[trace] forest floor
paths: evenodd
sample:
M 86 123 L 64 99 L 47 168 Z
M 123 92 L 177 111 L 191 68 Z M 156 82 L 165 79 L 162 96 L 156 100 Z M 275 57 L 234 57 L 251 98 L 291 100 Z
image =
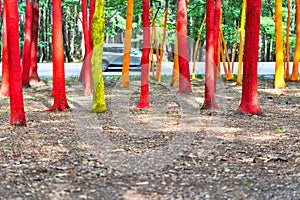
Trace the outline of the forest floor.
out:
M 254 115 L 244 114 L 237 111 L 241 96 L 241 86 L 236 86 L 234 82 L 217 81 L 217 98 L 223 109 L 218 111 L 210 110 L 199 110 L 203 101 L 204 82 L 201 78 L 192 81 L 193 93 L 188 95 L 176 95 L 176 89 L 169 86 L 169 77 L 164 77 L 162 84 L 150 82 L 150 94 L 151 108 L 143 110 L 135 108 L 139 100 L 140 81 L 132 80 L 130 88 L 119 88 L 117 79 L 112 78 L 105 80 L 107 112 L 97 114 L 89 111 L 92 97 L 83 97 L 82 84 L 77 82 L 75 78 L 67 80 L 67 98 L 72 109 L 64 112 L 45 112 L 52 104 L 50 81 L 24 89 L 24 97 L 27 122 L 27 126 L 9 126 L 9 98 L 0 98 L 0 199 L 121 199 L 130 200 L 139 199 L 282 199 L 300 199 L 300 90 L 299 83 L 289 83 L 287 88 L 280 90 L 273 90 L 273 80 L 259 77 L 259 97 L 263 115 Z

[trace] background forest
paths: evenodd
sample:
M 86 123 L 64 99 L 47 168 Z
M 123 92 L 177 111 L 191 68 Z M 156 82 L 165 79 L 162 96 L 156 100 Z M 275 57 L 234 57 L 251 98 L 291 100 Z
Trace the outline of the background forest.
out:
M 65 62 L 71 62 L 82 61 L 84 52 L 83 33 L 81 19 L 81 2 L 77 0 L 63 0 L 63 25 L 65 56 Z M 275 24 L 273 18 L 275 11 L 275 1 L 267 0 L 262 0 L 261 25 L 261 31 L 260 46 L 259 61 L 264 62 L 275 61 Z M 126 1 L 122 0 L 105 0 L 105 16 L 106 20 L 105 41 L 108 43 L 123 43 L 126 23 Z M 51 4 L 51 0 L 40 1 L 39 41 L 38 42 L 38 62 L 50 62 L 52 53 L 52 30 L 51 26 L 52 22 L 51 15 L 52 11 Z M 231 1 L 229 0 L 223 0 L 222 11 L 223 18 L 222 29 L 227 45 L 230 57 L 233 51 L 236 37 L 236 30 L 239 26 L 241 17 L 242 0 Z M 205 0 L 195 0 L 189 2 L 188 9 L 188 22 L 189 50 L 190 60 L 192 60 L 193 48 L 196 41 L 200 25 L 205 15 Z M 166 51 L 171 61 L 171 55 L 174 51 L 174 47 L 177 7 L 177 1 L 169 0 L 169 7 L 167 29 Z M 135 1 L 134 8 L 132 46 L 142 49 L 142 33 L 141 29 L 142 15 L 142 1 Z M 165 10 L 165 1 L 152 1 L 152 6 L 156 15 L 156 22 L 158 29 L 163 26 L 162 16 Z M 20 36 L 21 52 L 23 48 L 24 38 L 25 12 L 26 4 L 25 0 L 19 0 L 20 30 Z M 291 20 L 290 39 L 291 51 L 294 51 L 295 45 L 295 35 L 296 31 L 295 20 L 295 1 L 291 2 Z M 287 28 L 286 27 L 287 15 L 287 1 L 283 1 L 283 29 Z M 198 57 L 198 61 L 203 61 L 204 49 L 200 47 Z M 205 41 L 205 26 L 202 32 L 200 44 L 204 47 Z M 291 61 L 293 58 L 293 53 L 291 53 Z M 284 39 L 286 32 L 283 30 Z

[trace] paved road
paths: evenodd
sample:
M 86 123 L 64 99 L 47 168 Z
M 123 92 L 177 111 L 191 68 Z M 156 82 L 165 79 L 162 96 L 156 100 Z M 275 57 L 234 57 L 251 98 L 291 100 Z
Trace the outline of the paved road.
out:
M 274 75 L 275 67 L 275 63 L 273 62 L 262 62 L 258 63 L 258 74 L 261 75 L 268 75 L 270 76 Z M 65 63 L 65 73 L 66 77 L 77 76 L 79 76 L 82 65 L 82 63 Z M 52 75 L 52 63 L 40 63 L 39 62 L 38 67 L 39 65 L 38 72 L 41 77 L 51 77 Z M 172 73 L 173 62 L 164 62 L 162 68 L 162 75 L 171 75 Z M 197 62 L 196 65 L 196 73 L 199 74 L 205 74 L 205 63 L 203 62 Z M 103 72 L 105 76 L 110 76 L 121 75 L 121 71 L 111 71 L 107 72 Z M 130 75 L 140 75 L 140 71 L 132 71 L 131 70 Z M 237 73 L 237 69 L 238 63 L 235 63 L 235 68 L 234 73 L 236 74 Z M 221 72 L 223 75 L 223 67 L 221 67 Z M 0 62 L 0 71 L 2 71 L 1 67 L 2 65 Z M 192 63 L 190 63 L 190 67 L 192 70 Z M 292 66 L 292 62 L 291 65 L 289 66 Z

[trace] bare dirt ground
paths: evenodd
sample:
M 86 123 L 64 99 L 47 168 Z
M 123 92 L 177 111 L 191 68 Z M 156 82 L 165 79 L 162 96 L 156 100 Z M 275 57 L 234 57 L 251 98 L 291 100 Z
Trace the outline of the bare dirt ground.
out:
M 49 96 L 51 89 L 50 82 L 24 89 L 25 106 L 27 118 L 27 127 L 15 127 L 9 125 L 9 99 L 1 97 L 0 102 L 0 199 L 172 199 L 300 199 L 300 92 L 299 83 L 288 83 L 288 88 L 281 90 L 274 90 L 272 80 L 259 78 L 259 99 L 264 112 L 263 115 L 250 115 L 237 112 L 241 94 L 241 86 L 236 86 L 234 82 L 218 82 L 217 97 L 224 110 L 216 111 L 200 109 L 203 99 L 204 79 L 193 80 L 193 93 L 189 95 L 176 95 L 176 88 L 170 88 L 166 77 L 162 84 L 150 83 L 150 99 L 152 108 L 144 110 L 134 109 L 139 100 L 139 81 L 133 80 L 130 88 L 122 89 L 117 87 L 118 80 L 112 79 L 106 81 L 107 112 L 98 114 L 89 111 L 91 97 L 84 97 L 81 84 L 72 79 L 67 81 L 67 95 L 71 110 L 64 112 L 54 112 L 48 113 L 44 111 L 53 103 Z

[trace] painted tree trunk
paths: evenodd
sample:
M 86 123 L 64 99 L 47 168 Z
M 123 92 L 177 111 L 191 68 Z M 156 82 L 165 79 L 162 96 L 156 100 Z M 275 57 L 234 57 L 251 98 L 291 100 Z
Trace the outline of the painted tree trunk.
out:
M 52 18 L 54 23 L 52 25 L 52 34 L 53 50 L 52 54 L 53 68 L 53 88 L 52 92 L 54 99 L 54 103 L 52 107 L 47 110 L 48 111 L 58 110 L 61 111 L 65 110 L 69 108 L 66 97 L 65 84 L 64 60 L 63 34 L 62 29 L 62 0 L 53 0 L 52 3 L 53 12 L 52 13 Z
M 149 102 L 149 87 L 148 83 L 149 79 L 148 72 L 149 74 L 149 64 L 150 42 L 150 21 L 149 4 L 149 0 L 144 0 L 142 1 L 143 9 L 142 13 L 143 27 L 143 51 L 141 61 L 142 65 L 141 78 L 141 87 L 140 100 L 137 106 L 139 108 L 148 108 L 150 107 Z
M 9 82 L 10 88 L 9 86 L 10 94 L 10 124 L 15 125 L 25 125 L 26 123 L 22 90 L 22 78 L 21 73 L 20 56 L 19 37 L 18 32 L 19 34 L 18 5 L 17 0 L 5 0 L 4 4 L 6 15 L 7 40 L 8 57 L 9 71 L 9 78 L 10 84 Z
M 242 84 L 242 71 L 243 59 L 244 41 L 244 30 L 246 14 L 247 0 L 243 0 L 242 7 L 241 21 L 240 32 L 240 43 L 239 47 L 238 64 L 238 73 L 236 81 L 237 86 Z
M 186 0 L 178 0 L 178 11 L 177 18 L 178 24 L 177 29 L 178 45 L 180 48 L 178 49 L 179 73 L 180 73 L 179 80 L 179 88 L 178 93 L 192 93 L 190 78 L 189 62 L 188 57 L 188 50 L 187 29 L 187 6 L 188 1 Z
M 82 0 L 82 19 L 84 35 L 84 39 L 85 51 L 83 66 L 82 68 L 84 73 L 84 95 L 86 95 L 87 96 L 92 94 L 92 81 L 91 62 L 92 48 L 90 39 L 91 41 L 90 35 L 88 18 L 87 11 L 87 2 L 86 0 Z
M 90 0 L 90 5 L 89 20 L 89 27 L 90 41 L 90 45 L 93 50 L 92 32 L 92 21 L 94 16 L 95 10 L 95 0 Z
M 128 0 L 127 3 L 126 22 L 125 40 L 124 45 L 124 53 L 123 62 L 122 73 L 122 77 L 120 85 L 122 87 L 129 87 L 130 83 L 129 77 L 130 61 L 131 42 L 132 32 L 132 20 L 133 16 L 134 0 Z
M 293 81 L 298 81 L 299 79 L 299 68 L 300 50 L 300 0 L 296 0 L 296 46 L 294 54 L 293 67 L 293 68 L 292 74 L 290 80 Z
M 38 32 L 39 14 L 39 0 L 33 0 L 33 10 L 32 29 L 32 33 L 31 52 L 31 60 L 29 77 L 31 82 L 32 81 L 39 82 L 40 80 L 40 79 L 38 75 L 37 55 L 38 49 Z
M 174 61 L 172 73 L 172 77 L 170 85 L 174 87 L 180 86 L 179 85 L 179 71 L 178 54 L 178 36 L 177 33 L 175 37 L 174 52 Z M 178 22 L 177 23 L 178 25 Z M 177 25 L 176 26 L 177 28 Z
M 165 12 L 162 18 L 163 24 L 161 25 L 163 25 L 160 37 L 161 39 L 161 43 L 159 49 L 160 50 L 156 49 L 158 53 L 155 54 L 159 55 L 159 58 L 157 59 L 156 74 L 156 81 L 157 79 L 158 83 L 161 83 L 161 75 L 162 65 L 164 50 L 164 46 L 166 38 L 166 33 L 167 25 L 168 17 L 167 19 L 168 13 L 168 0 L 166 0 L 166 5 Z
M 29 75 L 31 60 L 31 50 L 32 30 L 32 23 L 33 15 L 32 17 L 33 11 L 33 9 L 32 0 L 26 0 L 26 4 L 25 25 L 25 32 L 24 43 L 22 61 L 22 66 L 23 70 L 22 75 L 22 82 L 23 86 L 30 86 L 29 81 Z
M 288 16 L 286 24 L 287 24 L 286 27 L 286 57 L 285 74 L 285 79 L 288 80 L 290 79 L 290 75 L 289 71 L 290 65 L 290 41 L 289 39 L 290 35 L 290 31 L 291 15 L 291 7 L 290 3 L 291 4 L 290 0 L 287 1 L 288 7 L 287 5 L 288 9 Z
M 277 88 L 283 88 L 287 85 L 285 85 L 284 74 L 284 67 L 283 60 L 284 62 L 283 43 L 282 24 L 282 0 L 276 0 L 275 5 L 275 27 L 276 47 L 276 63 L 275 72 L 274 87 Z
M 242 99 L 239 108 L 240 111 L 249 113 L 254 114 L 258 114 L 262 112 L 258 99 L 257 82 L 257 75 L 258 53 L 259 38 L 260 26 L 260 18 L 261 4 L 261 0 L 247 0 L 246 23 L 245 45 L 244 54 L 243 78 L 242 95 Z
M 95 3 L 95 11 L 92 23 L 92 37 L 94 49 L 93 48 L 92 59 L 92 68 L 93 90 L 93 102 L 92 107 L 93 111 L 98 112 L 104 112 L 106 111 L 106 107 L 104 87 L 104 78 L 102 72 L 102 68 L 98 66 L 102 66 L 103 45 L 104 39 L 105 22 L 104 15 L 104 0 L 96 0 Z
M 219 41 L 218 40 L 218 38 L 215 38 L 215 32 L 216 34 L 215 28 L 218 26 L 215 26 L 215 21 L 217 21 L 214 15 L 215 15 L 215 5 L 214 0 L 207 0 L 206 3 L 206 52 L 205 73 L 205 98 L 204 103 L 202 107 L 202 109 L 208 109 L 212 108 L 219 109 L 220 107 L 217 102 L 216 99 L 215 95 L 216 81 L 216 72 L 217 66 L 215 61 L 216 57 L 215 55 L 215 51 L 219 51 L 218 50 L 215 44 L 215 40 Z M 219 25 L 219 20 L 218 23 Z
M 196 43 L 194 48 L 193 61 L 192 75 L 192 79 L 193 81 L 196 77 L 196 63 L 198 48 L 200 40 L 200 37 L 206 20 L 206 15 L 205 15 L 200 27 L 198 34 Z
M 0 96 L 9 96 L 9 68 L 7 42 L 7 38 L 6 19 L 6 13 L 4 10 L 3 15 L 3 22 L 2 27 L 3 25 L 2 32 L 2 81 L 0 93 Z

